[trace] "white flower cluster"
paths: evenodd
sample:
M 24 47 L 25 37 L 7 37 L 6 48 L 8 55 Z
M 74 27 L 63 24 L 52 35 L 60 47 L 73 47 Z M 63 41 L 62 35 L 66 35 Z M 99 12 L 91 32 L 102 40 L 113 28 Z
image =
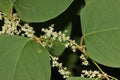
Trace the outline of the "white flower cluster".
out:
M 85 54 L 81 54 L 80 58 L 82 61 L 82 65 L 87 65 L 85 66 L 89 65 L 89 63 L 84 55 Z
M 92 71 L 92 70 L 87 71 L 89 70 L 82 70 L 81 78 L 82 77 L 95 78 L 102 78 L 100 79 L 104 78 L 108 78 L 108 75 L 106 73 L 102 74 L 98 71 L 96 70 Z
M 11 34 L 9 35 L 19 34 L 21 32 L 17 31 L 17 27 L 20 21 L 20 20 L 15 13 L 14 15 L 13 13 L 13 18 L 11 20 L 9 19 L 4 15 L 2 17 L 4 20 L 4 25 L 2 27 L 2 31 L 0 31 L 0 34 Z
M 56 67 L 60 70 L 57 71 L 62 75 L 63 75 L 63 78 L 68 78 L 70 76 L 70 72 L 66 69 L 68 68 L 62 66 L 62 63 L 59 63 L 58 60 L 59 60 L 58 57 L 55 57 L 51 56 L 52 62 L 52 67 Z
M 54 31 L 54 30 L 53 26 L 55 25 L 53 25 L 48 28 L 49 29 L 42 28 L 42 30 L 45 34 L 41 36 L 40 35 L 42 45 L 45 46 L 52 47 L 54 45 L 62 45 L 66 48 L 70 47 L 74 53 L 75 52 L 76 52 L 77 47 L 76 44 L 74 40 L 70 40 L 70 38 L 68 35 L 67 37 L 65 33 L 68 31 L 63 32 L 63 34 L 60 30 L 59 32 Z
M 26 36 L 30 38 L 33 38 L 35 32 L 34 32 L 33 28 L 28 25 L 29 24 L 23 24 L 25 25 L 21 27 L 21 31 L 25 32 L 21 34 L 23 35 L 21 36 Z
M 3 17 L 4 23 L 4 25 L 2 27 L 2 31 L 0 31 L 0 34 L 5 34 L 14 35 L 18 35 L 22 34 L 20 35 L 25 36 L 31 38 L 33 37 L 34 32 L 33 28 L 28 25 L 29 24 L 24 24 L 24 26 L 20 25 L 20 19 L 15 12 L 14 14 L 13 14 L 11 19 L 8 19 L 5 14 L 4 15 L 1 11 L 0 14 L 0 19 L 1 21 Z

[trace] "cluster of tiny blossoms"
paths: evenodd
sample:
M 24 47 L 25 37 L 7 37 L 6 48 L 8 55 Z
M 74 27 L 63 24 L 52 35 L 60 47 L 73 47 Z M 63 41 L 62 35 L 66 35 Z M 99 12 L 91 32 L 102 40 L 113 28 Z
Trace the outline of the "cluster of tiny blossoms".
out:
M 65 33 L 68 31 L 64 31 L 63 34 L 60 30 L 59 32 L 54 31 L 53 25 L 54 26 L 53 24 L 52 27 L 51 25 L 48 29 L 42 28 L 42 30 L 45 34 L 41 36 L 40 35 L 42 45 L 45 46 L 47 46 L 51 48 L 53 45 L 62 45 L 66 48 L 70 47 L 74 53 L 75 52 L 76 52 L 77 47 L 75 41 L 74 40 L 70 40 L 70 38 L 68 35 L 67 37 Z
M 30 38 L 33 38 L 35 32 L 34 32 L 33 28 L 28 25 L 29 24 L 25 24 L 21 27 L 21 31 L 25 32 L 20 35 L 25 36 L 26 36 Z
M 68 68 L 62 66 L 62 65 L 63 64 L 58 62 L 59 58 L 57 57 L 50 56 L 52 60 L 52 67 L 56 67 L 60 70 L 57 71 L 62 75 L 63 75 L 63 78 L 68 78 L 70 76 L 70 72 L 66 69 Z
M 104 78 L 108 78 L 108 75 L 106 73 L 102 74 L 98 71 L 96 70 L 92 71 L 92 70 L 87 71 L 89 70 L 82 70 L 81 78 L 82 77 L 94 78 L 98 77 L 96 78 L 102 78 L 100 79 Z
M 4 19 L 4 25 L 2 26 L 2 31 L 0 31 L 0 34 L 10 34 L 10 35 L 19 34 L 21 32 L 17 31 L 17 27 L 20 21 L 20 19 L 17 16 L 16 14 L 13 14 L 13 16 L 12 19 L 9 19 L 5 16 L 5 14 L 1 15 L 1 20 Z M 1 13 L 2 14 L 2 13 Z
M 2 27 L 2 31 L 1 29 L 0 34 L 5 34 L 14 35 L 18 35 L 22 34 L 20 35 L 25 36 L 31 38 L 33 37 L 34 32 L 33 28 L 28 25 L 29 24 L 26 24 L 22 25 L 24 26 L 20 25 L 20 18 L 18 17 L 16 13 L 14 13 L 11 18 L 12 19 L 8 19 L 4 13 L 0 12 L 0 20 L 4 19 L 2 20 L 4 20 L 4 25 Z
M 84 54 L 81 54 L 80 58 L 82 61 L 82 65 L 86 65 L 85 66 L 89 65 L 89 63 L 86 58 Z

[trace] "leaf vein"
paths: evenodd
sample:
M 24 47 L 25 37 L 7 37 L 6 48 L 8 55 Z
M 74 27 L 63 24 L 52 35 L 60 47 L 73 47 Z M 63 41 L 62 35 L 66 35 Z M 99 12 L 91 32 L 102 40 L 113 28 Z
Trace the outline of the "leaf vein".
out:
M 28 42 L 29 40 L 29 39 L 24 43 L 23 48 L 18 55 L 18 57 L 17 57 L 14 69 L 13 73 L 12 80 L 14 80 L 15 76 L 15 74 L 18 62 L 20 58 L 20 56 L 23 51 L 23 50 Z
M 85 37 L 99 33 L 106 32 L 114 30 L 120 29 L 120 26 L 114 28 L 108 29 L 97 31 L 91 32 L 83 35 L 83 37 Z

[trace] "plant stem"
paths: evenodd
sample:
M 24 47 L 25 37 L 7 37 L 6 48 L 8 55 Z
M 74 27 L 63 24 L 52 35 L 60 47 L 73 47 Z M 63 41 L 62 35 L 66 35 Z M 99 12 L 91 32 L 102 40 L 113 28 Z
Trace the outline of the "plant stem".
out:
M 102 74 L 106 74 L 105 73 L 100 67 L 93 59 L 92 61 Z
M 114 79 L 114 80 L 118 80 L 118 79 L 112 76 L 108 75 L 108 77 Z
M 95 61 L 91 59 L 92 61 L 98 69 L 102 74 L 106 74 L 105 73 Z M 104 77 L 108 80 L 110 79 L 108 77 Z
M 11 3 L 10 8 L 10 20 L 12 20 L 13 14 L 13 5 Z
M 83 35 L 80 40 L 80 46 L 83 46 L 84 37 L 86 36 Z
M 78 48 L 88 59 L 88 55 L 83 48 L 82 50 L 82 47 L 84 46 L 78 46 Z
M 105 74 L 105 73 L 100 67 L 93 59 L 92 61 L 102 74 Z M 106 77 L 107 78 L 107 80 L 109 80 L 109 78 L 115 79 L 114 80 L 118 80 L 117 78 L 113 77 L 113 76 L 107 75 L 108 77 Z M 108 77 L 110 77 L 108 78 Z
M 85 35 L 83 35 L 80 40 L 80 46 L 76 44 L 77 45 L 79 50 L 86 56 L 87 56 L 87 58 L 91 59 L 92 61 L 98 69 L 102 74 L 106 74 L 105 73 L 96 62 L 87 55 L 87 52 L 82 50 L 83 49 L 79 48 L 83 46 L 83 42 Z M 109 78 L 116 80 L 118 80 L 118 79 L 112 76 L 108 75 L 106 76 L 109 76 L 105 78 L 108 80 L 109 80 Z

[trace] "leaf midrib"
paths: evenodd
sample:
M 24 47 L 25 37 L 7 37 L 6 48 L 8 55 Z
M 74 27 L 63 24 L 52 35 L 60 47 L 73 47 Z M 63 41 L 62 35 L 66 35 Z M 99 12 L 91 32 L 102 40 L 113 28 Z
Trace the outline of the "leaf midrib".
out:
M 83 35 L 84 38 L 88 36 L 93 35 L 97 33 L 107 32 L 110 31 L 120 29 L 120 26 L 114 28 L 108 29 L 97 31 L 91 32 Z
M 8 0 L 8 1 L 12 6 L 16 0 L 10 1 L 12 0 Z
M 20 56 L 24 49 L 26 45 L 30 40 L 29 38 L 24 44 L 23 47 L 17 57 L 15 65 L 13 72 L 12 80 L 14 80 L 15 76 L 15 74 L 18 62 L 20 58 Z

